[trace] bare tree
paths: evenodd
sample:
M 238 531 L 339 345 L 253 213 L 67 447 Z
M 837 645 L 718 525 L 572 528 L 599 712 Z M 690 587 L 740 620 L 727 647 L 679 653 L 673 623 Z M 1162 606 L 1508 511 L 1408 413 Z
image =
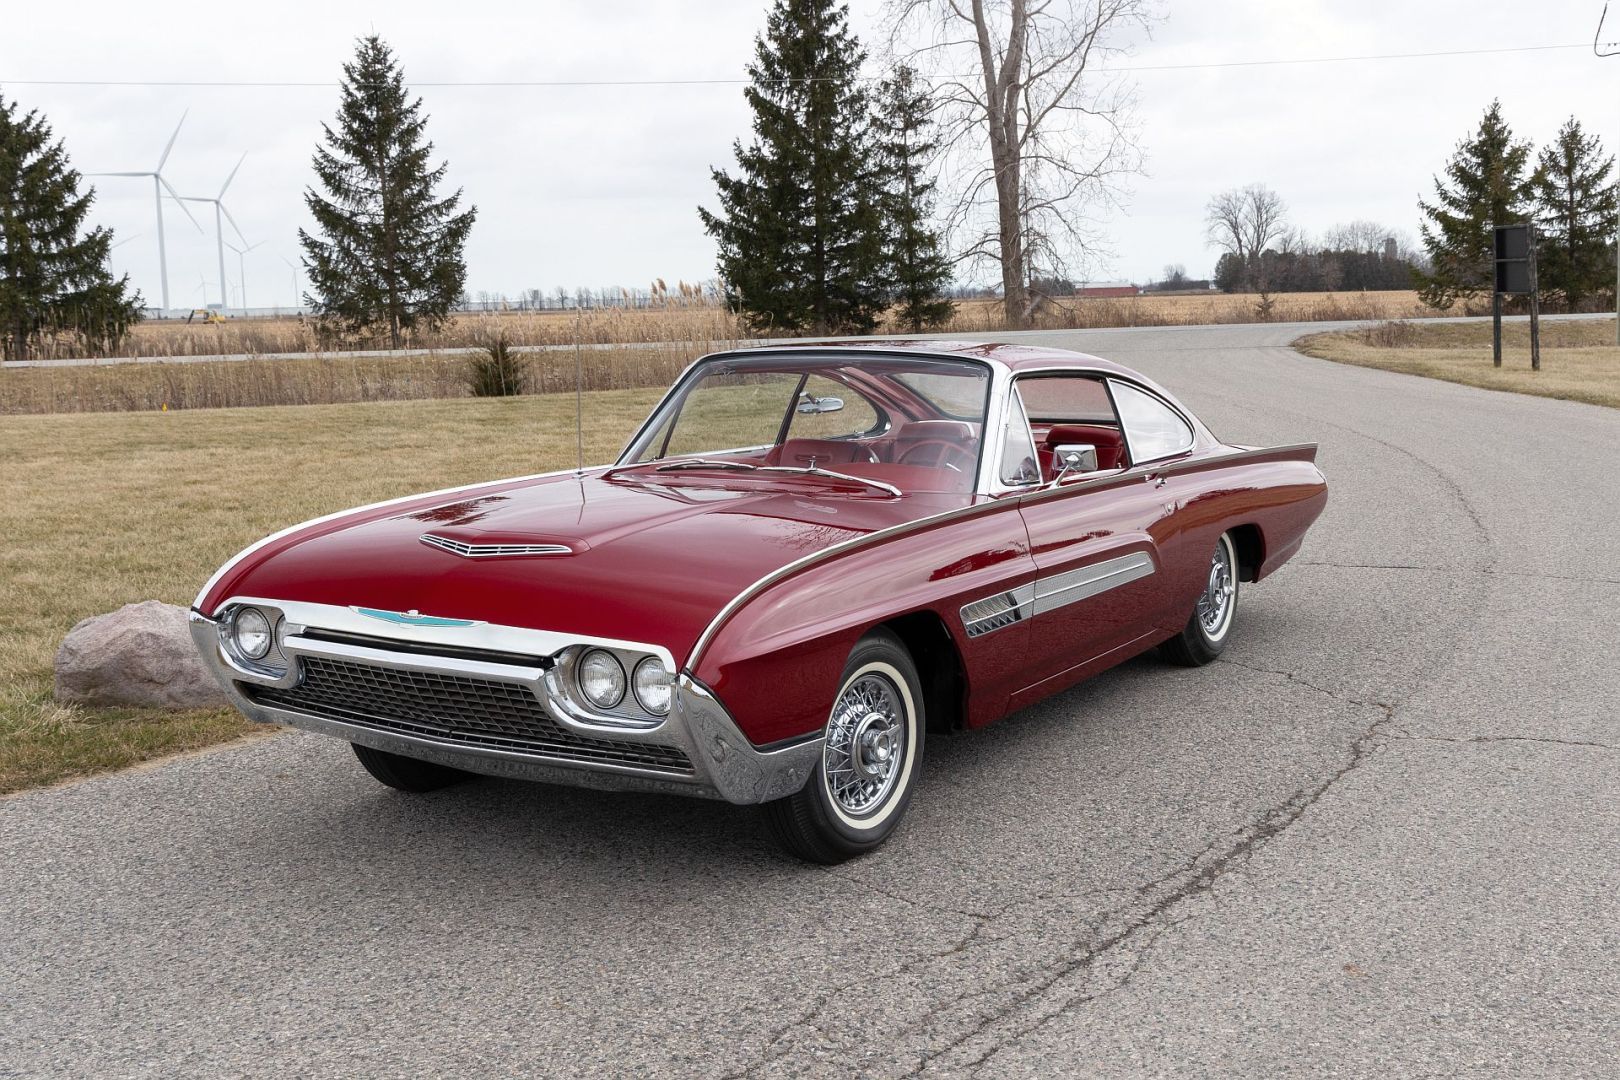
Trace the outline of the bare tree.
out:
M 955 190 L 945 221 L 960 261 L 992 260 L 999 266 L 1006 323 L 1023 326 L 1032 310 L 1028 285 L 1035 276 L 1058 276 L 1072 254 L 1092 250 L 1096 238 L 1088 208 L 1116 204 L 1124 177 L 1141 168 L 1134 136 L 1134 84 L 1105 68 L 1107 60 L 1125 52 L 1134 33 L 1146 30 L 1157 15 L 1155 0 L 889 0 L 890 49 L 935 79 L 941 105 L 940 143 L 948 149 L 943 190 Z
M 1206 208 L 1206 236 L 1210 244 L 1236 257 L 1242 263 L 1249 284 L 1264 291 L 1262 254 L 1285 239 L 1291 249 L 1299 246 L 1299 236 L 1287 225 L 1285 204 L 1277 192 L 1257 183 L 1221 192 L 1211 199 Z

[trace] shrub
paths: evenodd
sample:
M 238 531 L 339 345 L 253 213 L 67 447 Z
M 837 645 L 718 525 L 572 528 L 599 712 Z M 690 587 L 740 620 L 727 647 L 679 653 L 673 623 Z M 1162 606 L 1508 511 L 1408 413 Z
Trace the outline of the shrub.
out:
M 504 336 L 498 336 L 469 358 L 467 376 L 469 391 L 476 397 L 499 397 L 520 395 L 527 391 L 529 380 L 528 366 L 521 356 L 510 347 Z

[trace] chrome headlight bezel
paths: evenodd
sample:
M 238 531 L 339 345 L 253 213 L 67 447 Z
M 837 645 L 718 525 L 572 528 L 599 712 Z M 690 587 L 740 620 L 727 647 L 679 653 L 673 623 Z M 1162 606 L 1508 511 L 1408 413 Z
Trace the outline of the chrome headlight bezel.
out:
M 217 621 L 221 651 L 230 664 L 245 674 L 273 680 L 285 677 L 288 671 L 288 662 L 280 644 L 286 627 L 283 613 L 277 609 L 258 604 L 237 604 L 219 613 Z M 267 627 L 265 648 L 257 653 L 250 652 L 244 645 L 238 633 L 239 621 L 249 613 L 263 620 Z
M 631 684 L 637 703 L 649 713 L 655 716 L 667 716 L 671 710 L 674 693 L 674 676 L 658 656 L 648 655 L 637 662 L 631 675 Z M 644 688 L 643 671 L 649 671 Z
M 597 709 L 610 710 L 616 708 L 623 703 L 629 690 L 629 675 L 623 662 L 611 651 L 601 648 L 590 648 L 581 654 L 575 670 L 575 680 L 577 688 L 584 702 Z M 608 679 L 612 692 L 604 697 L 591 692 L 587 681 L 592 675 L 593 660 L 599 673 Z

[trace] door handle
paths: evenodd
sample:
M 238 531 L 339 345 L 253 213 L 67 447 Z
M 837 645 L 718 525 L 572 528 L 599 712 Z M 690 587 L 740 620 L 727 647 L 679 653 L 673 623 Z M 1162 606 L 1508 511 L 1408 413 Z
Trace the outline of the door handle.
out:
M 1144 481 L 1154 483 L 1155 488 L 1163 488 L 1166 483 L 1165 477 L 1161 474 L 1151 474 L 1144 477 Z

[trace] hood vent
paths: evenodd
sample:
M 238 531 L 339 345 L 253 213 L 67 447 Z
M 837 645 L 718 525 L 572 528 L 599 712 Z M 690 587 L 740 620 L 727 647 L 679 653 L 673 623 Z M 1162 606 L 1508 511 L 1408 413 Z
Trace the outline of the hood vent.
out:
M 420 542 L 466 558 L 492 558 L 571 555 L 574 551 L 568 546 L 556 544 L 495 543 L 483 544 L 468 543 L 429 533 L 420 536 Z

